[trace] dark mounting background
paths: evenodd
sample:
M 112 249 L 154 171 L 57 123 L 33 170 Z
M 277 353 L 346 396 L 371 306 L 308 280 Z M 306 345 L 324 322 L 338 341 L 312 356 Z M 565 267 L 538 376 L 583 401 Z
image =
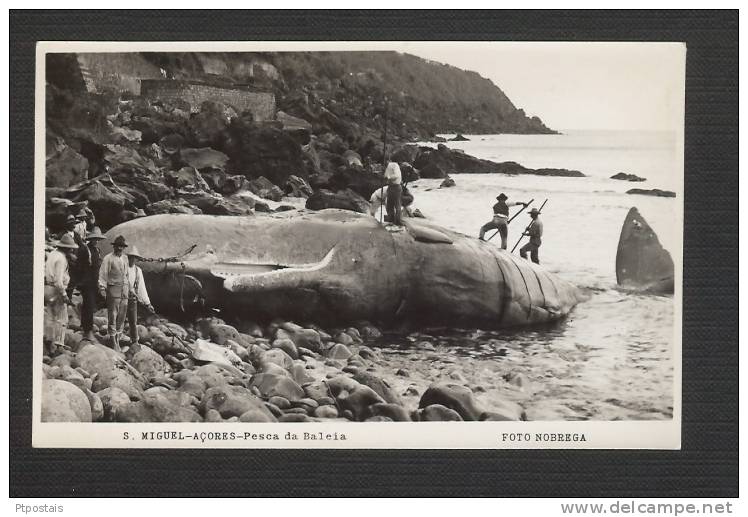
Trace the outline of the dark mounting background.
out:
M 172 11 L 10 11 L 10 299 L 10 497 L 111 496 L 389 496 L 738 497 L 738 11 L 292 11 L 288 12 Z M 33 167 L 35 42 L 39 40 L 327 40 L 467 40 L 682 41 L 687 43 L 685 162 L 685 203 L 683 331 L 683 435 L 681 451 L 457 451 L 277 450 L 73 450 L 31 449 Z

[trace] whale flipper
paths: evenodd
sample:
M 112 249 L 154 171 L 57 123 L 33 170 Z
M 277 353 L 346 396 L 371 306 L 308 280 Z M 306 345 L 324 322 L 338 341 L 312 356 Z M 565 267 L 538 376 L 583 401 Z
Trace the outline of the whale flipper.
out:
M 616 258 L 616 272 L 617 282 L 620 286 L 640 291 L 656 293 L 674 293 L 674 266 L 673 261 L 668 251 L 662 247 L 656 234 L 639 212 L 636 207 L 632 207 L 629 211 L 623 225 L 619 241 Z

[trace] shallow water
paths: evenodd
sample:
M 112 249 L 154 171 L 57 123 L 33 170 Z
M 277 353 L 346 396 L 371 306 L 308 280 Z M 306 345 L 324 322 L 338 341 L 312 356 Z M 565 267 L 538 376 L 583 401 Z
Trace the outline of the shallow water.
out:
M 560 135 L 467 135 L 469 142 L 448 142 L 449 146 L 479 157 L 499 161 L 516 161 L 528 167 L 568 168 L 583 171 L 587 178 L 487 175 L 453 175 L 457 187 L 439 190 L 440 180 L 421 180 L 411 185 L 417 207 L 433 222 L 457 231 L 476 236 L 481 225 L 490 219 L 495 198 L 503 190 L 511 200 L 534 200 L 537 208 L 547 197 L 548 203 L 543 211 L 544 235 L 539 259 L 546 269 L 590 291 L 591 298 L 578 306 L 564 322 L 549 328 L 488 333 L 477 329 L 433 331 L 426 335 L 388 336 L 380 342 L 388 378 L 398 369 L 408 370 L 409 377 L 395 376 L 395 382 L 402 394 L 412 387 L 407 403 L 415 406 L 419 395 L 433 380 L 452 380 L 472 387 L 483 404 L 489 407 L 504 399 L 521 403 L 530 420 L 623 419 L 660 419 L 673 417 L 673 297 L 626 294 L 615 287 L 615 258 L 620 229 L 629 208 L 636 205 L 672 254 L 678 241 L 677 204 L 682 200 L 624 194 L 630 187 L 679 189 L 674 137 L 659 133 L 584 133 Z M 509 240 L 510 250 L 530 218 L 523 213 L 510 225 Z M 608 179 L 619 171 L 647 177 L 647 182 L 633 183 Z M 504 379 L 511 374 L 522 374 L 527 382 L 520 388 Z

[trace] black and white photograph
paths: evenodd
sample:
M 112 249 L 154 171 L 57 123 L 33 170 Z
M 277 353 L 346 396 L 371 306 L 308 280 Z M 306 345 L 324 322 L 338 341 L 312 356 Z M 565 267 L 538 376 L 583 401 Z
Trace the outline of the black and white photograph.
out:
M 681 43 L 512 42 L 122 43 L 45 42 L 37 45 L 34 398 L 34 447 L 625 448 L 676 449 L 680 447 L 684 111 L 686 46 Z

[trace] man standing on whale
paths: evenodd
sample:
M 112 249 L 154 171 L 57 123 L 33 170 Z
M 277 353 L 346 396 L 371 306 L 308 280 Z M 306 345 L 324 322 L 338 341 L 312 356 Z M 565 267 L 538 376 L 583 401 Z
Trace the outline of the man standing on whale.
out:
M 521 201 L 507 203 L 508 196 L 503 193 L 496 197 L 497 202 L 493 207 L 494 216 L 492 220 L 482 226 L 480 230 L 479 239 L 484 240 L 485 232 L 491 229 L 497 229 L 501 239 L 501 249 L 507 249 L 509 207 L 521 205 L 525 207 L 529 204 Z
M 543 224 L 539 217 L 539 211 L 537 208 L 533 208 L 529 214 L 533 220 L 526 230 L 523 234 L 530 237 L 530 241 L 519 250 L 520 255 L 523 259 L 527 259 L 527 252 L 529 252 L 531 260 L 536 264 L 539 264 L 539 256 L 538 252 L 541 244 L 541 239 L 543 232 Z

